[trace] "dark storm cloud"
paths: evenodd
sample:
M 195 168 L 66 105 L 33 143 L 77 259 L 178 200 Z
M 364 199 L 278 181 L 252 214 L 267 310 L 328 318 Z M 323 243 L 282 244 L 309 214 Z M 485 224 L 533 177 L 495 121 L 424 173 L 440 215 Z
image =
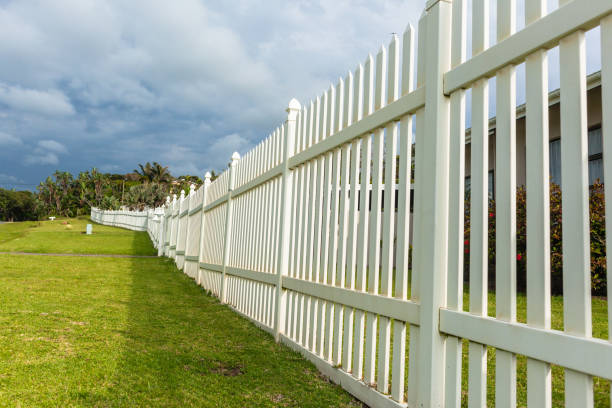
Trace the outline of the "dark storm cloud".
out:
M 254 1 L 144 0 L 21 0 L 0 2 L 0 164 L 0 184 L 36 184 L 56 169 L 78 172 L 94 166 L 108 172 L 126 172 L 147 161 L 157 161 L 169 166 L 173 174 L 202 174 L 208 169 L 223 169 L 233 151 L 245 152 L 266 136 L 284 120 L 286 104 L 294 97 L 304 104 L 314 98 L 390 39 L 390 32 L 401 33 L 408 24 L 416 26 L 426 0 L 317 0 L 288 2 L 279 0 Z

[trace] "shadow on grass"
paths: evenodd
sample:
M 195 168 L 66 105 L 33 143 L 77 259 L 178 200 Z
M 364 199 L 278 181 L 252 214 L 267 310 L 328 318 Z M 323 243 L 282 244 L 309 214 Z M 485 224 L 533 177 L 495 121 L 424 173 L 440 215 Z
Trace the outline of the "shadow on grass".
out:
M 152 259 L 130 259 L 130 283 L 127 319 L 124 326 L 122 349 L 107 397 L 119 406 L 175 406 L 236 407 L 251 406 L 266 407 L 289 406 L 312 407 L 359 407 L 364 406 L 339 387 L 332 384 L 320 375 L 314 366 L 284 346 L 275 343 L 271 337 L 207 294 L 190 279 L 175 267 L 173 260 L 165 258 Z

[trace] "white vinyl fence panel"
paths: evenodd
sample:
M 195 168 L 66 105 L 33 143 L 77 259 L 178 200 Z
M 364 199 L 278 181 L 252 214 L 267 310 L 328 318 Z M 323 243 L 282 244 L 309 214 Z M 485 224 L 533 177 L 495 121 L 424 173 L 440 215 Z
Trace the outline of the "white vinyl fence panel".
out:
M 160 255 L 169 256 L 199 284 L 241 314 L 313 362 L 324 373 L 371 407 L 459 407 L 466 393 L 469 407 L 516 407 L 517 389 L 517 355 L 527 357 L 527 399 L 529 407 L 551 407 L 551 363 L 565 368 L 565 400 L 568 407 L 593 407 L 593 375 L 612 380 L 612 344 L 592 338 L 589 251 L 585 31 L 601 25 L 602 43 L 602 91 L 604 154 L 611 157 L 612 79 L 612 3 L 608 0 L 561 0 L 559 8 L 547 14 L 544 0 L 525 1 L 525 28 L 516 32 L 516 0 L 497 1 L 497 43 L 489 45 L 490 0 L 472 0 L 430 0 L 418 26 L 418 47 L 413 43 L 417 32 L 411 27 L 371 56 L 304 107 L 292 99 L 286 121 L 243 157 L 233 155 L 228 169 L 212 182 L 209 173 L 202 188 L 171 200 L 154 212 L 92 211 L 92 220 L 103 224 L 148 231 Z M 564 331 L 551 330 L 548 143 L 548 48 L 560 48 L 563 217 Z M 516 65 L 526 66 L 527 224 L 527 324 L 517 323 L 516 264 Z M 496 156 L 496 290 L 495 317 L 488 317 L 488 166 L 490 153 Z M 466 91 L 471 89 L 471 137 L 470 254 L 464 255 L 464 202 Z M 497 144 L 489 153 L 489 79 L 496 78 Z M 487 401 L 487 355 L 490 346 L 496 350 L 495 401 Z M 463 309 L 464 256 L 470 256 L 468 313 Z M 468 387 L 462 385 L 462 340 L 468 340 Z M 472 56 L 466 56 L 467 30 L 472 31 Z M 612 180 L 612 164 L 604 160 L 605 179 Z M 606 187 L 606 199 L 612 200 L 611 188 Z M 409 266 L 409 242 L 412 246 L 412 260 Z

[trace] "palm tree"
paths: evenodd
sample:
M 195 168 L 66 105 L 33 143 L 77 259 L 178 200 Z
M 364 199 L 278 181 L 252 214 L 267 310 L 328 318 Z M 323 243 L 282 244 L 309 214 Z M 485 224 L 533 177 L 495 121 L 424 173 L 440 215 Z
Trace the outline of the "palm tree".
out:
M 137 168 L 133 171 L 140 176 L 141 180 L 144 180 L 146 184 L 147 183 L 152 181 L 153 176 L 152 172 L 153 172 L 151 164 L 148 161 L 144 166 L 141 164 L 138 165 L 140 169 L 140 172 Z
M 153 164 L 151 168 L 152 180 L 157 183 L 167 183 L 172 181 L 172 177 L 169 171 L 167 166 L 163 166 L 157 162 L 153 162 Z
M 136 169 L 134 170 L 140 177 L 146 183 L 152 182 L 157 183 L 167 183 L 172 181 L 172 177 L 169 171 L 167 166 L 163 166 L 157 162 L 153 162 L 153 164 L 147 162 L 144 166 L 140 163 L 139 166 L 140 170 Z
M 109 177 L 99 172 L 96 168 L 92 168 L 91 175 L 91 180 L 93 183 L 95 196 L 95 200 L 98 206 L 99 206 L 103 198 L 104 188 L 110 184 Z

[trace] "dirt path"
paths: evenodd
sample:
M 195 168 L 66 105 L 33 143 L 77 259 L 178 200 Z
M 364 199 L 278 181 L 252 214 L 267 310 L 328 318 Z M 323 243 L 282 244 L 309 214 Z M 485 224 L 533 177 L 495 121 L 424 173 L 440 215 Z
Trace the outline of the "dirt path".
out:
M 92 257 L 115 258 L 157 258 L 157 256 L 133 255 L 109 254 L 80 254 L 58 253 L 40 253 L 18 252 L 4 252 L 0 251 L 0 255 L 17 255 L 40 256 L 56 256 L 60 257 L 64 256 L 81 257 Z

